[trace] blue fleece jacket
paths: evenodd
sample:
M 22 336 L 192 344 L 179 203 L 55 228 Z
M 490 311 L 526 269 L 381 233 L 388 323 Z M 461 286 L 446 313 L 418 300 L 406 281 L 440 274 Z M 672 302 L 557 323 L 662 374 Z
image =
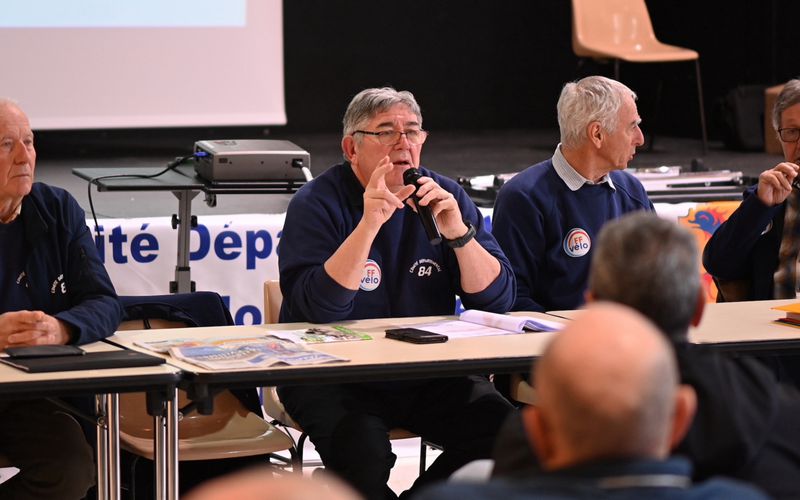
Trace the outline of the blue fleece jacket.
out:
M 35 182 L 31 191 L 23 200 L 20 217 L 24 224 L 25 241 L 23 255 L 26 260 L 17 265 L 10 284 L 4 285 L 26 287 L 31 310 L 40 310 L 65 322 L 74 328 L 72 343 L 83 344 L 100 340 L 113 334 L 119 325 L 122 309 L 110 279 L 101 261 L 85 220 L 85 214 L 73 197 L 62 189 Z M 7 304 L 2 300 L 3 310 L 7 311 Z
M 604 223 L 634 210 L 655 210 L 644 189 L 636 178 L 624 171 L 612 171 L 609 175 L 616 189 L 611 188 L 607 183 L 592 185 L 585 184 L 575 192 L 571 191 L 554 169 L 552 159 L 532 166 L 515 176 L 500 189 L 496 201 L 492 223 L 492 232 L 511 263 L 517 279 L 517 295 L 513 310 L 528 311 L 541 311 L 575 309 L 583 304 L 592 253 L 591 249 Z
M 460 287 L 460 271 L 454 251 L 445 244 L 431 245 L 416 214 L 409 207 L 395 212 L 380 230 L 370 250 L 360 290 L 354 291 L 342 287 L 325 272 L 323 265 L 355 228 L 363 215 L 363 188 L 355 176 L 348 162 L 330 168 L 298 191 L 289 204 L 279 248 L 280 285 L 284 296 L 280 316 L 281 322 L 308 321 L 321 323 L 352 319 L 452 314 L 455 307 L 455 293 L 460 296 L 465 307 L 502 313 L 508 311 L 514 300 L 515 281 L 510 265 L 491 234 L 484 227 L 483 218 L 475 205 L 454 181 L 423 168 L 420 173 L 431 178 L 455 196 L 464 218 L 472 222 L 477 231 L 476 240 L 501 262 L 501 272 L 497 279 L 481 292 L 466 295 Z

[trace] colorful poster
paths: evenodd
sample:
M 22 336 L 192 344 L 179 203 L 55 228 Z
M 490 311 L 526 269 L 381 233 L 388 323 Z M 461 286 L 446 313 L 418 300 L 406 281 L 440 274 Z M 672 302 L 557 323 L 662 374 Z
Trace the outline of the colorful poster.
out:
M 677 223 L 687 228 L 694 234 L 701 253 L 707 242 L 716 230 L 731 214 L 739 205 L 740 201 L 718 201 L 716 202 L 672 204 L 656 204 L 656 209 L 660 216 L 674 216 Z M 710 275 L 705 270 L 701 263 L 702 280 L 707 302 L 716 302 L 717 290 Z

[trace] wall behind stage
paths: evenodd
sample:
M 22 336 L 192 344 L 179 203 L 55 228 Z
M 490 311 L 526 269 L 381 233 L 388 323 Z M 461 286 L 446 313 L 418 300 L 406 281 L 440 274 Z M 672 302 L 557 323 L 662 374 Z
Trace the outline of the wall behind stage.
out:
M 438 130 L 523 128 L 555 128 L 555 102 L 563 82 L 594 73 L 612 75 L 612 68 L 589 63 L 579 69 L 571 48 L 571 9 L 569 0 L 501 0 L 497 2 L 450 0 L 408 0 L 398 4 L 359 0 L 332 2 L 324 0 L 293 0 L 284 2 L 285 65 L 288 132 L 329 131 L 339 130 L 341 115 L 351 97 L 364 87 L 388 85 L 413 91 L 421 103 L 427 124 Z M 712 117 L 715 104 L 729 89 L 741 84 L 774 84 L 800 74 L 796 48 L 796 23 L 800 16 L 800 3 L 795 0 L 768 0 L 753 3 L 746 0 L 670 1 L 646 0 L 660 40 L 700 51 L 708 117 Z M 664 78 L 664 89 L 657 131 L 682 136 L 699 136 L 693 67 L 687 63 L 662 65 L 622 65 L 622 79 L 640 94 L 640 111 L 645 121 L 654 124 L 653 103 L 658 79 Z M 712 120 L 710 133 L 720 135 Z

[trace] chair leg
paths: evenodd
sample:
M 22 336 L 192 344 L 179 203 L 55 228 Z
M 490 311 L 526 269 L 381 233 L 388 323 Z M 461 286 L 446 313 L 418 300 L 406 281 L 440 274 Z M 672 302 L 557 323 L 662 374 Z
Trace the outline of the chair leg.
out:
M 297 449 L 295 448 L 289 450 L 292 464 L 292 471 L 297 474 L 302 475 L 302 463 L 301 456 Z
M 139 455 L 135 455 L 132 460 L 130 467 L 130 491 L 131 497 L 129 498 L 136 499 L 136 467 L 138 463 L 139 459 Z
M 421 475 L 425 472 L 427 463 L 426 462 L 426 443 L 424 439 L 420 438 L 420 448 L 419 475 Z
M 277 420 L 272 420 L 269 424 L 282 427 L 287 435 L 292 441 L 294 446 L 289 449 L 290 455 L 290 459 L 293 472 L 302 475 L 302 471 L 303 461 L 302 463 L 303 445 L 307 435 L 302 432 L 300 438 L 296 442 L 289 431 L 289 427 Z
M 700 68 L 699 61 L 699 57 L 695 61 L 696 78 L 700 120 L 701 124 L 702 142 L 702 151 L 703 155 L 707 155 L 708 145 L 706 123 L 704 107 Z
M 303 460 L 303 452 L 304 444 L 308 436 L 305 432 L 302 432 L 297 442 L 297 459 L 299 463 L 299 469 L 302 474 L 304 465 Z

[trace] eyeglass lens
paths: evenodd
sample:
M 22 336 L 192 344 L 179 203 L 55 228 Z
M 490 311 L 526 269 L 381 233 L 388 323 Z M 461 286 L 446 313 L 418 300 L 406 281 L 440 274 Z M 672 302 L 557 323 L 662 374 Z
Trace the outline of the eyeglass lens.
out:
M 405 134 L 409 143 L 416 145 L 422 144 L 425 140 L 427 134 L 421 130 L 409 130 L 404 132 L 394 131 L 381 133 L 378 138 L 381 143 L 385 145 L 393 145 L 400 141 L 401 134 Z
M 800 137 L 800 128 L 785 128 L 779 130 L 779 136 L 783 142 L 796 142 Z

